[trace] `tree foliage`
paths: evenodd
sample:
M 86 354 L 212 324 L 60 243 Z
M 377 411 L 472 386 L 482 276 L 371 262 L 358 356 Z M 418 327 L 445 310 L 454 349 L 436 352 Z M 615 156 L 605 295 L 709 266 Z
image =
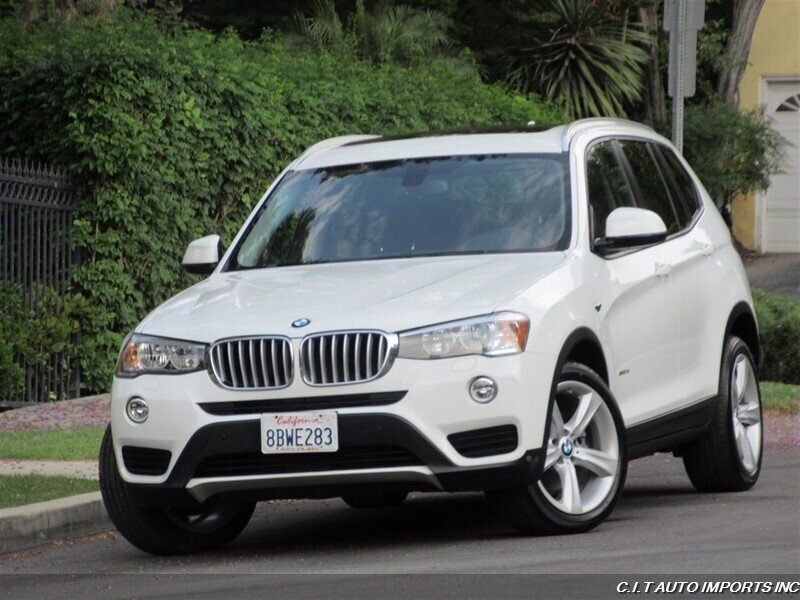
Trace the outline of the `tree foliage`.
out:
M 685 137 L 684 154 L 710 194 L 720 208 L 725 207 L 738 195 L 767 189 L 772 175 L 780 171 L 786 141 L 771 126 L 761 110 L 743 111 L 720 100 L 712 100 L 708 102 L 692 104 L 686 107 L 684 133 Z M 668 123 L 657 125 L 667 136 L 670 132 Z
M 79 358 L 84 380 L 93 391 L 107 388 L 121 339 L 146 312 L 194 280 L 181 272 L 180 261 L 187 243 L 198 236 L 218 231 L 227 243 L 275 175 L 307 146 L 322 138 L 349 133 L 392 133 L 493 123 L 560 120 L 561 113 L 545 102 L 488 85 L 442 61 L 432 60 L 411 69 L 388 63 L 376 67 L 347 54 L 292 49 L 269 37 L 247 43 L 230 31 L 218 36 L 201 30 L 163 29 L 150 17 L 120 12 L 105 19 L 72 18 L 68 23 L 50 22 L 25 28 L 16 19 L 0 22 L 0 152 L 67 165 L 82 197 L 71 232 L 84 260 L 75 273 L 76 289 L 84 294 L 92 310 L 81 322 L 84 340 Z
M 452 57 L 455 45 L 449 31 L 452 26 L 451 20 L 442 12 L 429 9 L 417 9 L 405 4 L 393 5 L 387 2 L 380 3 L 371 10 L 367 9 L 363 0 L 356 0 L 355 11 L 341 16 L 333 0 L 315 0 L 309 14 L 299 12 L 295 14 L 296 32 L 305 40 L 324 50 L 346 51 L 351 49 L 361 58 L 375 65 L 391 62 L 404 65 L 413 65 L 425 60 Z
M 467 25 L 466 34 L 470 36 L 477 34 L 480 57 L 495 66 L 489 72 L 495 77 L 501 77 L 517 89 L 536 92 L 550 99 L 561 102 L 570 116 L 575 118 L 591 116 L 620 116 L 625 114 L 626 108 L 640 99 L 643 87 L 643 66 L 649 57 L 641 45 L 648 40 L 639 23 L 628 19 L 628 9 L 621 10 L 619 2 L 596 2 L 584 0 L 539 0 L 529 3 L 500 2 L 497 16 L 486 15 L 490 19 L 498 19 L 493 28 L 483 20 Z M 491 36 L 481 41 L 485 31 Z

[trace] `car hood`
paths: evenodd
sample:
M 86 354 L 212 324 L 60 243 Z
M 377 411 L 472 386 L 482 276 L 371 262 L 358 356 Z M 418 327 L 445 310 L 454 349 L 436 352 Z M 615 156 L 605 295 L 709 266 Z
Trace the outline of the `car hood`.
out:
M 315 332 L 349 329 L 373 329 L 397 331 L 483 314 L 506 308 L 506 304 L 565 261 L 565 253 L 481 255 L 398 259 L 307 265 L 218 273 L 177 295 L 153 311 L 136 330 L 149 334 L 203 342 L 241 335 L 277 334 L 298 337 Z M 299 318 L 310 319 L 310 324 L 300 329 L 291 328 L 291 323 Z

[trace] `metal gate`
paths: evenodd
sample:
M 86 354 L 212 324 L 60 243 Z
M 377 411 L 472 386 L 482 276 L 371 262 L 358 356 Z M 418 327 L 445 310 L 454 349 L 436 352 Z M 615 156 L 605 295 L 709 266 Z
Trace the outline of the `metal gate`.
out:
M 36 164 L 7 157 L 0 157 L 0 284 L 16 284 L 21 287 L 26 308 L 34 309 L 44 289 L 51 288 L 62 294 L 68 290 L 71 282 L 71 268 L 75 262 L 75 254 L 70 250 L 69 233 L 72 222 L 71 212 L 75 207 L 75 193 L 72 185 L 64 170 L 45 164 Z M 64 352 L 52 355 L 46 365 L 31 365 L 20 359 L 25 372 L 24 387 L 10 397 L 0 397 L 0 407 L 10 407 L 70 397 L 76 394 L 79 387 L 79 374 L 70 370 Z

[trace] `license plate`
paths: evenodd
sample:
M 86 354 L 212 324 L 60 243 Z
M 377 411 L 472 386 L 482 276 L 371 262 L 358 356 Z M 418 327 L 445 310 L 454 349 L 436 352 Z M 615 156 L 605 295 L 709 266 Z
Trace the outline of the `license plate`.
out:
M 333 412 L 323 413 L 295 413 L 261 414 L 261 446 L 263 454 L 318 452 L 336 452 L 339 446 L 338 441 L 338 424 L 337 413 Z

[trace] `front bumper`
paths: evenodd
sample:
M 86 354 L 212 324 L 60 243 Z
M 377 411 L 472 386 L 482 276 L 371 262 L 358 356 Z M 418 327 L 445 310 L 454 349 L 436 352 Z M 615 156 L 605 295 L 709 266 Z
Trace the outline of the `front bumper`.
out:
M 258 498 L 329 497 L 369 487 L 456 491 L 507 488 L 534 483 L 540 474 L 547 408 L 556 357 L 530 352 L 502 358 L 473 357 L 427 361 L 397 360 L 387 375 L 371 382 L 346 386 L 319 388 L 307 386 L 297 377 L 288 388 L 266 392 L 228 391 L 214 384 L 206 372 L 168 376 L 142 376 L 132 379 L 116 378 L 112 392 L 112 428 L 115 452 L 121 476 L 143 504 L 178 504 L 201 501 L 215 494 L 236 492 Z M 260 453 L 260 412 L 297 412 L 280 408 L 300 399 L 314 403 L 354 394 L 385 398 L 400 390 L 399 399 L 360 406 L 341 402 L 335 409 L 339 416 L 340 452 L 315 454 L 282 464 Z M 454 433 L 511 429 L 516 433 L 515 443 L 499 454 L 467 457 L 454 447 Z M 122 448 L 156 449 L 169 453 L 165 469 L 157 475 L 128 470 Z M 499 396 L 490 404 L 477 404 L 470 399 L 467 390 L 470 380 L 484 374 L 498 381 Z M 135 425 L 125 416 L 124 405 L 133 395 L 147 399 L 151 414 L 145 424 Z M 248 406 L 245 412 L 209 410 L 209 402 L 225 407 Z
M 533 483 L 539 478 L 543 455 L 541 451 L 527 451 L 517 460 L 483 466 L 465 467 L 454 465 L 410 425 L 398 417 L 387 415 L 342 415 L 339 422 L 340 452 L 305 455 L 261 455 L 260 450 L 260 427 L 257 421 L 222 423 L 205 426 L 192 437 L 165 481 L 159 484 L 128 484 L 140 504 L 177 505 L 193 501 L 201 502 L 218 493 L 246 493 L 259 499 L 276 498 L 339 496 L 356 487 L 391 487 L 412 490 L 464 491 L 514 487 Z M 287 472 L 287 457 L 294 462 L 294 468 Z

